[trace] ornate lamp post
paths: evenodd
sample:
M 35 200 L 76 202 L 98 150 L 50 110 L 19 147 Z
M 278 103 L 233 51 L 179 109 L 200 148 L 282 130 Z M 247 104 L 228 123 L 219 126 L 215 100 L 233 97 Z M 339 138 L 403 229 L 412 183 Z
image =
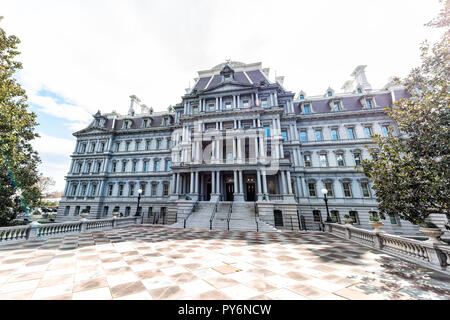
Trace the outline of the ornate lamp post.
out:
M 326 222 L 332 222 L 332 220 L 330 214 L 329 215 L 328 200 L 327 196 L 328 190 L 325 188 L 324 188 L 320 191 L 323 193 L 324 197 L 324 201 L 326 206 L 327 216 Z
M 135 216 L 140 216 L 139 208 L 140 202 L 142 191 L 142 189 L 138 189 L 138 199 L 136 212 Z

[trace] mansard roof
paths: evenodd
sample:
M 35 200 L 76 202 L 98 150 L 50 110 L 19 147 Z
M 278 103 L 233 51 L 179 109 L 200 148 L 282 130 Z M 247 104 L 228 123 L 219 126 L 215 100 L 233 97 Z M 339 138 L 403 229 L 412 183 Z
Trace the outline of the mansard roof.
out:
M 312 109 L 311 114 L 329 113 L 334 111 L 330 111 L 329 101 L 339 99 L 342 103 L 343 107 L 343 111 L 352 111 L 363 110 L 364 108 L 360 101 L 362 97 L 371 96 L 375 101 L 376 107 L 381 109 L 392 106 L 393 104 L 391 92 L 386 90 L 382 90 L 380 91 L 372 91 L 365 94 L 336 94 L 332 97 L 306 97 L 302 100 L 298 100 L 294 102 L 294 110 L 296 114 L 302 114 L 302 111 L 300 107 L 301 104 L 311 104 Z M 408 97 L 410 96 L 406 89 L 394 90 L 395 100 Z
M 253 70 L 249 71 L 238 71 L 234 72 L 234 82 L 243 85 L 250 86 L 248 85 L 260 86 L 262 82 L 269 85 L 269 82 L 261 70 Z M 214 88 L 218 86 L 222 83 L 222 77 L 219 73 L 211 76 L 201 77 L 197 82 L 193 90 L 200 91 L 204 91 L 208 89 Z

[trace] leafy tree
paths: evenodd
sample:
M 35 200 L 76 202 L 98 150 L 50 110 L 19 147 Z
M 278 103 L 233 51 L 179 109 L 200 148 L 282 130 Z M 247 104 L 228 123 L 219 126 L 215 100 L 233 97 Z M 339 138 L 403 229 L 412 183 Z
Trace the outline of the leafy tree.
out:
M 46 177 L 42 176 L 39 179 L 38 183 L 37 181 L 37 186 L 41 194 L 45 194 L 49 189 L 50 187 L 55 185 L 55 183 L 56 183 L 54 179 L 50 177 Z
M 11 225 L 19 212 L 23 212 L 26 207 L 35 206 L 38 202 L 41 193 L 35 184 L 39 181 L 37 166 L 41 161 L 29 142 L 38 136 L 34 131 L 36 124 L 36 115 L 32 112 L 28 112 L 27 97 L 25 91 L 14 77 L 15 73 L 22 68 L 22 64 L 14 59 L 19 53 L 17 47 L 20 41 L 15 35 L 8 36 L 4 30 L 0 27 L 0 226 Z
M 447 0 L 438 18 L 426 25 L 444 28 L 444 33 L 440 41 L 431 46 L 425 41 L 421 46 L 421 56 L 422 64 L 418 67 L 413 69 L 404 80 L 395 79 L 397 83 L 406 87 L 412 97 L 402 99 L 394 103 L 394 108 L 385 110 L 397 124 L 401 135 L 384 137 L 374 136 L 374 140 L 378 148 L 369 148 L 371 153 L 378 153 L 374 159 L 362 161 L 361 165 L 364 173 L 373 180 L 376 193 L 379 203 L 378 207 L 382 215 L 396 213 L 404 219 L 416 224 L 423 223 L 430 213 L 449 213 L 450 177 L 450 148 L 449 139 L 450 107 L 449 86 L 450 60 L 450 1 Z

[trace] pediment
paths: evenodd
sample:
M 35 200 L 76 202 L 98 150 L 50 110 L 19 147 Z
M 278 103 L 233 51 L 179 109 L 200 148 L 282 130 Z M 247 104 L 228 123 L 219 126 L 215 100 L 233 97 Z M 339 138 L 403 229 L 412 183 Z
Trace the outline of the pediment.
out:
M 109 132 L 109 130 L 105 128 L 99 127 L 90 127 L 83 129 L 74 133 L 74 135 L 85 134 L 101 134 Z
M 251 88 L 254 86 L 249 84 L 244 84 L 237 82 L 224 82 L 214 87 L 206 89 L 208 90 L 204 90 L 201 92 L 209 92 L 207 93 L 214 92 L 220 92 L 236 90 L 246 88 Z

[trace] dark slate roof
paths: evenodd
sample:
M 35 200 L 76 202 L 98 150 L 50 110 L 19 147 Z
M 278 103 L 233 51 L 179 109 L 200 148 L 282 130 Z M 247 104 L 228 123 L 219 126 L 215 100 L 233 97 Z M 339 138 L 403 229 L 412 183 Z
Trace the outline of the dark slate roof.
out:
M 162 125 L 163 123 L 163 116 L 160 115 L 154 116 L 149 115 L 148 117 L 141 117 L 137 118 L 134 117 L 130 119 L 116 119 L 114 126 L 114 128 L 112 128 L 113 120 L 112 118 L 108 118 L 105 124 L 104 128 L 107 129 L 113 129 L 115 130 L 122 129 L 123 124 L 124 120 L 132 120 L 132 124 L 131 129 L 134 129 L 141 128 L 144 118 L 148 118 L 152 119 L 152 121 L 150 127 L 158 127 Z M 93 120 L 87 128 L 89 128 L 93 127 L 94 123 L 94 121 Z
M 253 83 L 259 85 L 260 82 L 262 81 L 267 82 L 266 78 L 264 76 L 260 70 L 251 70 L 253 71 L 248 71 L 246 72 L 249 77 Z
M 310 100 L 306 99 L 301 101 L 294 102 L 294 109 L 296 114 L 301 114 L 301 110 L 299 106 L 301 102 L 307 102 L 312 104 L 312 113 L 326 113 L 330 112 L 329 101 L 333 99 L 340 98 L 342 102 L 344 111 L 346 110 L 353 111 L 357 110 L 361 110 L 364 108 L 360 102 L 361 96 L 359 95 L 355 95 L 353 96 L 341 97 L 337 96 L 332 98 L 326 97 L 322 99 L 316 100 Z M 367 94 L 374 97 L 377 107 L 382 108 L 392 106 L 392 97 L 390 92 L 386 92 L 382 93 L 374 93 L 373 95 Z M 395 91 L 395 96 L 397 100 L 403 97 L 408 97 L 410 96 L 407 91 L 404 89 Z
M 194 90 L 203 90 L 209 81 L 211 77 L 210 75 L 209 77 L 201 78 L 199 80 L 194 88 Z

